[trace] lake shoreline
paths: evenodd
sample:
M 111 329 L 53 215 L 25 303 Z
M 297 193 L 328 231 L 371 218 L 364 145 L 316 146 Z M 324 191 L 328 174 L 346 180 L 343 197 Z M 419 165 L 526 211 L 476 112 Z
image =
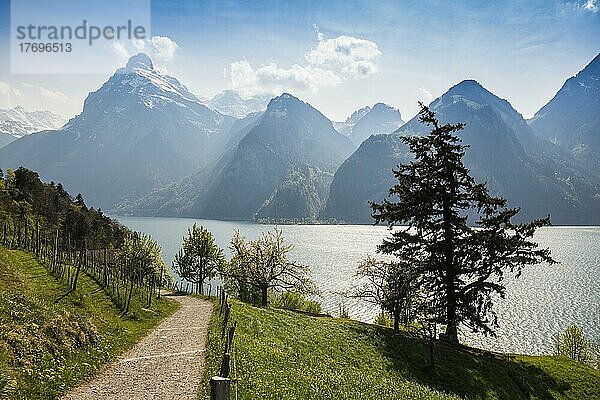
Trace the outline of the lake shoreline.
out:
M 600 259 L 600 226 L 553 226 L 540 229 L 535 238 L 544 247 L 550 247 L 560 264 L 552 266 L 539 265 L 525 270 L 519 279 L 507 279 L 507 299 L 496 301 L 494 307 L 497 311 L 500 325 L 496 339 L 464 332 L 462 336 L 466 343 L 480 348 L 509 353 L 530 354 L 548 354 L 551 350 L 551 335 L 562 330 L 570 323 L 580 324 L 591 337 L 600 337 L 600 305 L 589 303 L 596 293 L 600 292 L 600 272 L 596 260 Z M 354 280 L 354 273 L 359 261 L 368 255 L 376 255 L 376 247 L 389 232 L 387 226 L 367 225 L 279 225 L 288 242 L 294 244 L 295 248 L 291 254 L 294 260 L 310 266 L 313 277 L 322 292 L 320 299 L 325 312 L 337 317 L 341 302 L 348 309 L 351 318 L 364 322 L 372 322 L 374 317 L 379 311 L 376 307 L 353 300 L 344 299 L 335 293 L 349 288 Z M 164 217 L 134 217 L 112 216 L 130 228 L 151 234 L 162 245 L 165 261 L 169 266 L 180 245 L 183 236 L 193 223 L 205 226 L 215 237 L 217 243 L 229 257 L 228 244 L 236 228 L 251 240 L 272 226 L 248 221 L 225 221 Z

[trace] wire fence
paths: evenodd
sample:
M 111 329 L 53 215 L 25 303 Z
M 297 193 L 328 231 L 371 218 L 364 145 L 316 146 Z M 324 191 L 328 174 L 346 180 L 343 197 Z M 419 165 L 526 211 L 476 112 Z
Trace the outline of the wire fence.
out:
M 1 244 L 7 248 L 28 251 L 34 254 L 39 261 L 43 265 L 54 275 L 56 279 L 66 284 L 70 293 L 79 289 L 78 285 L 80 276 L 83 272 L 97 282 L 105 291 L 116 305 L 125 313 L 129 312 L 132 297 L 134 293 L 140 294 L 145 301 L 147 308 L 151 307 L 153 299 L 165 285 L 164 272 L 162 268 L 159 273 L 153 271 L 147 266 L 127 259 L 119 249 L 111 249 L 105 248 L 99 249 L 77 248 L 71 239 L 70 234 L 65 234 L 58 229 L 52 229 L 45 227 L 43 223 L 28 216 L 9 216 L 1 220 L 2 232 Z
M 221 336 L 224 341 L 224 347 L 221 359 L 221 363 L 218 376 L 211 379 L 211 399 L 218 400 L 230 399 L 231 383 L 233 383 L 235 390 L 234 394 L 236 400 L 238 397 L 238 379 L 236 367 L 234 338 L 237 322 L 231 320 L 231 311 L 232 307 L 229 301 L 229 297 L 225 290 L 221 287 L 217 287 L 217 294 L 219 313 L 219 318 L 221 318 Z

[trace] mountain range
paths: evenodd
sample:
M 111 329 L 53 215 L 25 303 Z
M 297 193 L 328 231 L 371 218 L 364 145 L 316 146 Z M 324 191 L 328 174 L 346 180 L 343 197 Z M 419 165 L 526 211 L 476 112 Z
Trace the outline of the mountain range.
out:
M 89 94 L 85 101 L 82 113 L 73 118 L 59 130 L 45 131 L 26 136 L 0 149 L 0 158 L 4 167 L 22 165 L 39 172 L 42 178 L 60 181 L 69 192 L 82 193 L 91 204 L 108 209 L 121 202 L 140 197 L 216 160 L 224 153 L 235 118 L 223 115 L 206 107 L 175 78 L 162 74 L 154 69 L 151 59 L 145 53 L 134 56 L 96 91 Z
M 329 185 L 337 168 L 355 148 L 349 139 L 335 130 L 328 119 L 310 105 L 289 94 L 285 93 L 270 101 L 264 113 L 252 114 L 239 122 L 232 137 L 238 140 L 212 167 L 201 170 L 165 189 L 149 194 L 132 206 L 135 213 L 156 215 L 153 210 L 162 208 L 161 214 L 194 216 L 214 219 L 247 220 L 258 218 L 289 219 L 298 218 L 316 218 L 325 204 L 329 190 Z
M 600 53 L 587 67 L 575 76 L 568 79 L 550 102 L 540 109 L 530 121 L 530 125 L 539 136 L 555 143 L 567 150 L 576 159 L 590 166 L 597 171 L 600 170 Z
M 200 217 L 218 219 L 252 219 L 255 215 L 276 218 L 315 217 L 325 203 L 330 181 L 338 166 L 350 155 L 354 148 L 350 140 L 335 130 L 327 118 L 308 104 L 289 94 L 285 93 L 269 102 L 267 109 L 258 122 L 241 140 L 230 156 L 219 166 L 214 185 L 205 202 L 195 204 L 194 209 Z
M 69 191 L 84 193 L 90 204 L 121 213 L 143 215 L 186 216 L 231 220 L 288 220 L 329 218 L 349 223 L 371 223 L 369 201 L 381 201 L 394 181 L 391 170 L 399 164 L 410 161 L 411 157 L 402 140 L 403 135 L 425 135 L 428 130 L 414 117 L 404 124 L 399 110 L 383 103 L 357 110 L 342 123 L 333 123 L 311 105 L 287 93 L 267 101 L 259 96 L 246 100 L 233 91 L 226 91 L 205 102 L 188 91 L 177 79 L 157 72 L 146 54 L 133 57 L 98 90 L 89 94 L 82 112 L 58 130 L 48 130 L 21 138 L 0 149 L 0 167 L 26 166 L 39 171 L 42 177 L 62 182 Z M 441 122 L 465 122 L 467 127 L 458 134 L 467 146 L 465 162 L 477 180 L 487 182 L 492 194 L 508 197 L 511 205 L 521 207 L 520 218 L 529 219 L 550 215 L 554 224 L 600 224 L 599 121 L 599 55 L 575 77 L 570 78 L 551 101 L 528 122 L 508 103 L 472 80 L 460 82 L 430 104 Z
M 269 95 L 258 95 L 247 98 L 242 97 L 238 92 L 229 89 L 215 95 L 212 99 L 203 103 L 210 108 L 222 114 L 238 118 L 243 118 L 252 113 L 261 112 L 265 110 L 270 100 Z
M 44 130 L 60 128 L 67 120 L 61 116 L 48 111 L 27 111 L 20 105 L 10 109 L 0 109 L 0 147 L 1 147 L 19 138 L 32 133 Z
M 505 100 L 498 98 L 473 80 L 466 80 L 456 85 L 429 105 L 440 121 L 453 123 L 462 122 L 466 124 L 465 129 L 458 134 L 464 144 L 469 145 L 463 160 L 477 181 L 486 182 L 492 193 L 506 197 L 510 200 L 510 205 L 522 208 L 520 219 L 540 218 L 550 214 L 555 224 L 584 224 L 593 221 L 600 222 L 600 178 L 594 171 L 586 169 L 555 145 L 537 138 L 533 130 L 518 112 Z M 391 135 L 370 136 L 338 169 L 331 185 L 330 194 L 322 217 L 334 217 L 347 222 L 366 223 L 371 222 L 369 201 L 381 202 L 387 195 L 387 190 L 395 183 L 391 172 L 398 164 L 410 161 L 411 157 L 401 138 L 410 135 L 422 135 L 428 133 L 428 127 L 421 124 L 416 116 Z
M 367 106 L 356 111 L 349 116 L 345 122 L 334 124 L 337 130 L 350 138 L 353 143 L 358 147 L 365 139 L 374 134 L 385 134 L 392 133 L 404 123 L 399 110 L 383 103 L 378 103 L 371 107 Z

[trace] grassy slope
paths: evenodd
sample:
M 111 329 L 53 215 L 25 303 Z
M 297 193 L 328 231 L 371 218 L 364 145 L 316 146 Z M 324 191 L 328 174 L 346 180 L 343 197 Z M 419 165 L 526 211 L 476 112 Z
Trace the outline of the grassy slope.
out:
M 131 314 L 124 318 L 105 293 L 94 281 L 84 274 L 80 276 L 77 292 L 67 294 L 67 288 L 55 280 L 43 266 L 39 264 L 33 255 L 19 251 L 10 251 L 0 246 L 0 398 L 47 399 L 56 398 L 68 388 L 88 377 L 103 364 L 133 345 L 163 318 L 175 311 L 179 304 L 165 299 L 154 303 L 152 310 L 142 310 L 142 299 L 134 299 Z M 13 387 L 10 394 L 1 392 L 7 384 Z
M 422 341 L 402 335 L 394 336 L 390 329 L 352 321 L 328 318 L 316 318 L 279 310 L 263 310 L 234 301 L 232 317 L 238 323 L 234 343 L 240 399 L 453 399 L 457 398 L 480 399 L 600 399 L 600 372 L 584 365 L 563 358 L 514 356 L 510 361 L 487 354 L 476 354 L 468 349 L 459 349 L 439 344 L 436 349 L 436 371 L 428 367 L 428 349 Z M 210 325 L 205 380 L 217 373 L 222 349 L 218 312 L 214 312 Z M 210 398 L 207 384 L 200 398 Z

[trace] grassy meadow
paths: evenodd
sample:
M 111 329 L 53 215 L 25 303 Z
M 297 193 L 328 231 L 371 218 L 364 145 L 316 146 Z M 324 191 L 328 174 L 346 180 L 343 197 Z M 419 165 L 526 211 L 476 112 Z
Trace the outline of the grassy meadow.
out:
M 151 309 L 146 309 L 144 299 L 134 296 L 130 313 L 124 316 L 98 284 L 82 272 L 76 292 L 69 292 L 67 286 L 57 281 L 37 260 L 31 253 L 0 248 L 0 398 L 21 399 L 56 399 L 67 389 L 89 377 L 105 363 L 110 361 L 137 342 L 164 318 L 178 309 L 178 303 L 167 300 L 155 301 Z
M 435 369 L 430 368 L 428 344 L 407 334 L 394 335 L 390 328 L 337 318 L 313 317 L 283 310 L 257 308 L 237 301 L 232 301 L 231 321 L 237 322 L 234 344 L 234 363 L 231 377 L 239 379 L 237 391 L 240 399 L 431 399 L 493 399 L 506 400 L 529 399 L 600 399 L 600 371 L 565 358 L 545 356 L 536 357 L 515 355 L 502 355 L 479 351 L 475 349 L 437 344 L 435 350 Z M 204 382 L 218 373 L 223 343 L 221 336 L 221 321 L 218 310 L 213 315 L 208 335 L 207 364 Z M 199 398 L 209 400 L 209 387 L 206 383 Z

